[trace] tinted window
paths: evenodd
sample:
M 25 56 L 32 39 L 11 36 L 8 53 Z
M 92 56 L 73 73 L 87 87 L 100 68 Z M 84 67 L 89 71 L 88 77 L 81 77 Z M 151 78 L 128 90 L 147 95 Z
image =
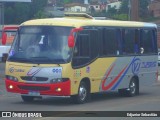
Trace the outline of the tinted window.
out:
M 118 50 L 119 52 L 118 45 L 118 30 L 116 29 L 112 29 L 106 28 L 108 29 L 104 29 L 103 32 L 103 55 L 117 55 Z
M 122 42 L 123 50 L 123 54 L 133 54 L 134 53 L 134 49 L 135 35 L 135 30 L 131 29 L 123 29 L 122 32 Z
M 149 29 L 145 29 L 141 31 L 141 48 L 145 49 L 144 50 L 144 54 L 149 53 L 154 53 L 156 48 L 156 44 L 155 40 L 156 42 L 155 38 L 156 39 L 154 34 L 155 32 L 153 30 Z
M 89 35 L 87 34 L 79 34 L 77 37 L 76 45 L 74 51 L 75 58 L 76 57 L 88 57 L 90 52 L 90 51 L 89 47 L 90 49 L 89 44 Z
M 93 59 L 97 57 L 99 53 L 99 47 L 100 49 L 99 42 L 99 31 L 95 29 L 96 30 L 92 30 L 88 31 L 90 32 L 90 37 L 91 51 L 91 59 Z

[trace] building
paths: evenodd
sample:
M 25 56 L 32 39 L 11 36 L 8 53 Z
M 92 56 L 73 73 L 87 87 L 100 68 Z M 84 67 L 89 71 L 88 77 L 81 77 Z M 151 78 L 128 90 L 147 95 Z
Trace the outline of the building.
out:
M 97 3 L 91 3 L 89 6 L 90 11 L 91 10 L 95 10 L 93 11 L 97 12 L 101 11 L 101 5 Z
M 69 4 L 66 4 L 64 9 L 66 13 L 67 12 L 88 12 L 88 5 L 79 3 L 73 3 Z
M 90 11 L 100 12 L 104 10 L 106 10 L 106 3 L 108 3 L 104 0 L 100 0 L 98 1 L 94 1 L 90 2 L 90 3 L 89 7 Z
M 153 17 L 160 17 L 160 0 L 152 0 L 152 1 L 149 5 L 149 10 Z
M 107 3 L 106 7 L 106 11 L 108 11 L 108 9 L 113 8 L 117 9 L 116 10 L 120 9 L 121 3 L 121 1 L 117 0 L 111 0 Z

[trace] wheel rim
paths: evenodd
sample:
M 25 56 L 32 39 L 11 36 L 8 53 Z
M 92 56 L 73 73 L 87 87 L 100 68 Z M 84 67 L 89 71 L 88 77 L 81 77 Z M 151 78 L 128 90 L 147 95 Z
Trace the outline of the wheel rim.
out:
M 87 91 L 84 85 L 81 85 L 79 89 L 79 97 L 81 101 L 84 101 L 87 95 Z
M 135 94 L 136 88 L 136 86 L 135 82 L 132 81 L 130 85 L 130 90 L 131 94 Z

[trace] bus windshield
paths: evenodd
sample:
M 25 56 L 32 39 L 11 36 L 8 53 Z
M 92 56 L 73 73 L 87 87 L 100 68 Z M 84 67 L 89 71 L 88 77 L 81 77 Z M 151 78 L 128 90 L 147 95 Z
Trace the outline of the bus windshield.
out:
M 8 61 L 18 62 L 37 63 L 37 64 L 52 63 L 61 64 L 66 63 L 70 61 L 71 51 L 71 50 L 68 46 L 68 37 L 72 28 L 71 27 L 45 26 L 23 26 L 21 27 L 20 27 L 13 43 L 9 54 Z

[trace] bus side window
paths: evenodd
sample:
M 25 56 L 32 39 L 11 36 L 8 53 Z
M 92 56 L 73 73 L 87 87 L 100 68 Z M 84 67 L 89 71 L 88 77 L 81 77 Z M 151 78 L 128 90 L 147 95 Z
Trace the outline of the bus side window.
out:
M 149 54 L 154 53 L 154 35 L 152 31 L 152 29 L 142 29 L 141 32 L 141 48 L 145 49 L 144 50 L 144 54 L 146 54 L 151 53 Z
M 106 56 L 114 56 L 118 54 L 119 55 L 118 41 L 117 36 L 117 29 L 113 28 L 105 28 L 103 31 L 103 55 Z
M 134 49 L 135 35 L 135 30 L 133 29 L 125 28 L 127 29 L 123 29 L 122 32 L 122 42 L 123 50 L 123 54 L 134 54 Z
M 157 54 L 158 50 L 157 45 L 157 33 L 156 29 L 153 29 L 152 32 L 153 37 L 152 35 L 153 39 L 152 40 L 153 46 L 153 52 Z
M 95 59 L 99 54 L 100 48 L 99 43 L 100 45 L 100 40 L 97 38 L 99 38 L 99 34 L 100 34 L 98 29 L 92 29 L 94 30 L 90 30 L 90 39 L 91 53 L 91 59 Z

